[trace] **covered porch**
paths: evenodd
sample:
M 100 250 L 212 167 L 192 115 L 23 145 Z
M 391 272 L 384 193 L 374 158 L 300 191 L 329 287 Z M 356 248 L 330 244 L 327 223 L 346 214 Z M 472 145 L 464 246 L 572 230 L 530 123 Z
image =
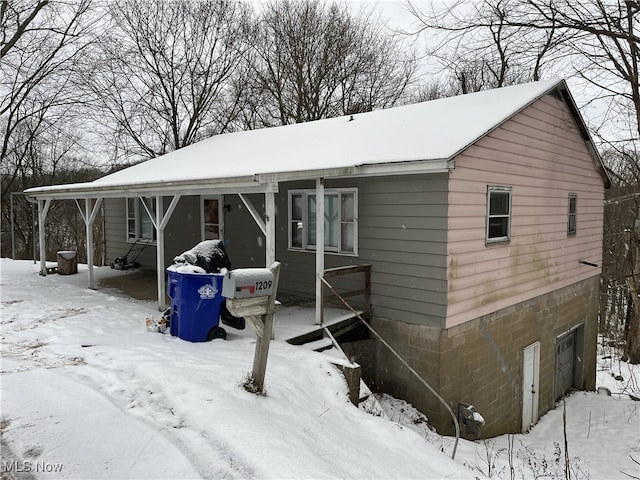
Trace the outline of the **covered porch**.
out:
M 276 217 L 275 196 L 279 188 L 279 182 L 299 178 L 297 174 L 273 175 L 228 178 L 208 178 L 204 180 L 184 182 L 167 182 L 119 181 L 117 173 L 89 183 L 35 188 L 25 192 L 38 205 L 38 215 L 41 276 L 51 273 L 46 261 L 46 239 L 45 222 L 51 203 L 56 200 L 74 199 L 86 226 L 87 258 L 93 258 L 94 242 L 93 227 L 105 199 L 139 199 L 150 219 L 154 229 L 154 246 L 156 250 L 155 281 L 155 299 L 161 312 L 167 307 L 166 280 L 165 230 L 181 198 L 192 196 L 235 196 L 239 198 L 265 240 L 259 243 L 264 246 L 265 267 L 270 267 L 276 260 Z M 314 310 L 309 322 L 313 325 L 322 325 L 333 318 L 324 316 L 325 295 L 325 254 L 323 242 L 318 242 L 315 251 L 315 301 L 306 308 Z M 315 175 L 341 176 L 346 172 L 341 169 L 337 171 L 313 172 L 317 202 L 315 219 L 318 238 L 324 238 L 325 212 L 324 177 Z M 92 262 L 88 262 L 87 287 L 94 290 L 97 286 Z M 264 197 L 264 211 L 259 211 L 254 205 L 256 194 Z M 370 295 L 367 293 L 363 310 L 369 311 Z M 359 289 L 362 295 L 371 283 L 368 275 L 364 287 Z M 145 277 L 146 289 L 145 297 L 149 297 L 149 277 Z
M 330 301 L 332 296 L 325 292 L 322 311 L 323 321 L 321 325 L 315 322 L 316 309 L 314 300 L 288 295 L 278 295 L 279 306 L 274 319 L 274 338 L 295 345 L 304 345 L 308 348 L 320 350 L 331 347 L 331 343 L 323 329 L 327 328 L 336 338 L 360 326 L 353 312 Z M 150 270 L 140 269 L 124 271 L 111 270 L 105 267 L 100 267 L 95 274 L 96 288 L 106 293 L 133 298 L 142 301 L 155 301 L 157 296 L 156 283 L 156 272 Z M 88 266 L 79 265 L 79 275 L 88 275 Z M 370 313 L 358 308 L 357 313 L 365 316 Z M 244 334 L 251 334 L 251 330 L 247 329 Z M 241 333 L 237 330 L 230 330 L 234 333 Z M 167 296 L 165 302 L 171 301 Z

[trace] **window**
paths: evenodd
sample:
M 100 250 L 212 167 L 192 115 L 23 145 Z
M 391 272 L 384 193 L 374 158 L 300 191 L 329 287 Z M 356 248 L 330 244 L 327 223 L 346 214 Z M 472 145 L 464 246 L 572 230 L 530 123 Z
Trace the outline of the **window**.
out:
M 510 238 L 511 200 L 511 187 L 489 187 L 487 197 L 487 214 L 486 243 L 508 242 Z
M 149 212 L 155 216 L 155 203 L 154 199 L 145 197 L 144 201 L 147 206 L 143 205 L 141 198 L 127 198 L 127 240 L 132 242 L 141 241 L 145 242 L 150 241 L 156 241 L 156 230 L 150 217 Z
M 223 238 L 223 218 L 221 212 L 222 196 L 218 197 L 202 198 L 202 218 L 203 232 L 202 236 L 204 240 L 217 240 Z
M 324 224 L 324 243 L 326 251 L 355 255 L 357 251 L 357 189 L 326 189 L 324 199 L 325 207 Z M 315 190 L 299 190 L 289 192 L 289 249 L 314 250 L 317 242 L 316 227 L 316 199 Z
M 577 231 L 577 194 L 569 194 L 568 203 L 568 210 L 567 235 L 575 235 Z

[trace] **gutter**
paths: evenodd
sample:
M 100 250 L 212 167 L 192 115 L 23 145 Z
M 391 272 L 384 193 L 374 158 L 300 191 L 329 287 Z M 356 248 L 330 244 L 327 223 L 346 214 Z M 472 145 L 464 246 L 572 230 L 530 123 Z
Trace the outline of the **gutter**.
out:
M 260 183 L 255 175 L 241 177 L 214 179 L 206 179 L 154 182 L 150 183 L 105 185 L 93 182 L 74 184 L 38 187 L 28 189 L 24 192 L 28 198 L 37 199 L 95 198 L 99 197 L 106 198 L 156 195 L 160 192 L 168 194 L 230 193 L 254 193 L 277 192 L 278 188 L 277 184 L 269 183 Z

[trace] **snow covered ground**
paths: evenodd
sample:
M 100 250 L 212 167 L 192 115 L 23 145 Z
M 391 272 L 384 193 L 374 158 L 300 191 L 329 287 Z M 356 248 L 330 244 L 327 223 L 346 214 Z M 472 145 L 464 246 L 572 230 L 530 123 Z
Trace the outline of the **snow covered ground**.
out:
M 86 268 L 76 275 L 40 277 L 32 262 L 1 259 L 0 264 L 1 309 L 0 428 L 2 435 L 2 478 L 188 478 L 516 478 L 563 477 L 562 407 L 547 414 L 529 434 L 502 437 L 482 442 L 461 441 L 455 461 L 450 460 L 453 440 L 431 432 L 423 417 L 408 404 L 385 396 L 380 397 L 381 417 L 350 405 L 344 380 L 326 356 L 277 341 L 272 342 L 266 376 L 266 396 L 255 396 L 240 386 L 251 368 L 255 344 L 253 335 L 228 329 L 228 340 L 194 344 L 173 337 L 147 331 L 145 318 L 160 316 L 154 303 L 131 300 L 109 292 L 86 290 Z M 566 399 L 566 416 L 573 478 L 630 478 L 624 473 L 640 477 L 640 468 L 630 457 L 640 461 L 640 404 L 623 395 L 606 396 L 580 392 Z M 614 392 L 622 385 L 630 389 L 627 369 L 619 382 L 608 372 L 601 372 Z M 98 269 L 97 275 L 114 274 L 108 269 Z M 628 367 L 617 363 L 611 367 Z

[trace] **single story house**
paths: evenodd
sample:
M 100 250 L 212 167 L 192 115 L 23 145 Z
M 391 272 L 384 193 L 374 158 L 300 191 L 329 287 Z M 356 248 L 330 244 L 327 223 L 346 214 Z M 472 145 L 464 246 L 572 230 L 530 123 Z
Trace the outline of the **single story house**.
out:
M 595 389 L 597 310 L 602 255 L 604 190 L 610 182 L 564 79 L 530 83 L 399 107 L 300 124 L 219 135 L 88 183 L 39 187 L 25 192 L 37 200 L 42 221 L 52 200 L 67 198 L 84 199 L 83 217 L 90 228 L 102 204 L 105 212 L 107 256 L 112 259 L 125 253 L 133 243 L 148 244 L 137 261 L 157 270 L 159 307 L 164 307 L 165 269 L 175 255 L 208 238 L 224 239 L 233 267 L 269 266 L 275 259 L 282 263 L 279 292 L 316 299 L 316 319 L 320 320 L 325 271 L 331 267 L 370 264 L 371 325 L 455 409 L 458 404 L 473 404 L 486 420 L 483 436 L 528 430 L 568 389 Z M 445 408 L 377 341 L 366 345 L 355 342 L 346 348 L 365 369 L 365 378 L 377 389 L 405 399 L 424 412 L 440 432 L 451 433 L 454 426 Z M 88 244 L 92 249 L 91 229 L 87 228 Z M 42 249 L 46 235 L 40 231 Z

